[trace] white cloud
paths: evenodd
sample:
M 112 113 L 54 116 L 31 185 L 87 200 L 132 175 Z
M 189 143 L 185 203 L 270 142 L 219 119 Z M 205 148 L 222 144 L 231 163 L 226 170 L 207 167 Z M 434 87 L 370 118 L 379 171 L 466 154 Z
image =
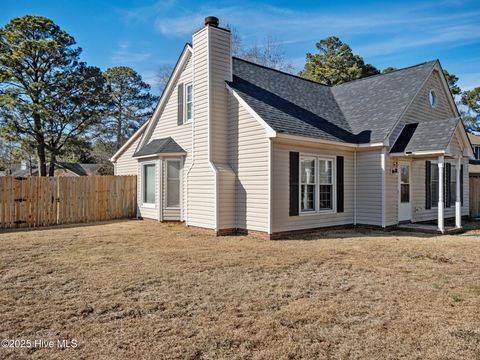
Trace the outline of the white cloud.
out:
M 152 55 L 148 52 L 137 52 L 131 49 L 130 43 L 126 41 L 123 41 L 118 44 L 117 48 L 112 52 L 111 61 L 119 65 L 123 65 L 127 64 L 138 63 L 146 61 L 150 59 Z

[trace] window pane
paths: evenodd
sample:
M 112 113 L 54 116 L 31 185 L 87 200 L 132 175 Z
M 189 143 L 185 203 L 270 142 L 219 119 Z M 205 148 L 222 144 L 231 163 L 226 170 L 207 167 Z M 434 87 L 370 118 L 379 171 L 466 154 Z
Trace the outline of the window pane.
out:
M 167 161 L 167 207 L 180 207 L 180 161 Z
M 304 211 L 314 211 L 315 209 L 315 185 L 306 185 L 302 184 L 301 187 L 301 210 Z
M 187 103 L 187 119 L 190 120 L 193 118 L 192 115 L 192 111 L 193 103 L 189 102 L 191 103 Z
M 410 196 L 409 192 L 410 188 L 409 184 L 401 184 L 401 202 L 404 203 L 409 203 L 410 201 Z
M 147 164 L 149 165 L 144 165 L 144 194 L 143 201 L 144 203 L 153 204 L 155 203 L 155 165 L 153 164 Z
M 322 209 L 332 209 L 332 185 L 320 185 L 319 188 L 320 189 L 319 196 L 320 197 L 319 204 L 319 208 Z
M 187 98 L 187 102 L 191 102 L 192 100 L 192 85 L 187 85 L 187 92 L 186 90 Z
M 450 205 L 455 205 L 456 199 L 456 167 L 455 165 L 451 165 L 451 176 L 450 191 L 451 197 L 450 195 L 451 202 L 450 200 Z
M 437 207 L 438 205 L 438 190 L 439 192 L 438 183 L 438 165 L 436 164 L 432 164 L 431 167 L 431 206 L 433 207 Z
M 408 184 L 409 182 L 409 165 L 401 165 L 401 183 Z
M 319 176 L 320 184 L 331 184 L 332 182 L 332 161 L 324 160 L 319 160 Z
M 301 181 L 302 183 L 313 184 L 315 183 L 315 160 L 313 159 L 309 159 L 305 160 L 301 160 Z

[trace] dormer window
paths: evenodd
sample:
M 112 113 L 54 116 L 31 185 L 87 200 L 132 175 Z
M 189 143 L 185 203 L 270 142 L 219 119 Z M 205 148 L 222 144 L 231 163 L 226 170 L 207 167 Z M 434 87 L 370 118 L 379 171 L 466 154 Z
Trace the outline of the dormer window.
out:
M 434 90 L 430 90 L 429 95 L 429 102 L 431 107 L 434 108 L 436 106 L 437 102 L 437 98 L 435 93 Z

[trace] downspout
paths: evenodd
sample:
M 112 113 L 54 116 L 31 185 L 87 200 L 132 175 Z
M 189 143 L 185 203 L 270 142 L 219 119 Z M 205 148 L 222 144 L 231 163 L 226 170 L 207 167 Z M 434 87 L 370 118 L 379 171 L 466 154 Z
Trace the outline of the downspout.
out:
M 269 149 L 268 154 L 269 158 L 268 163 L 268 234 L 271 235 L 272 233 L 272 221 L 273 217 L 272 210 L 272 204 L 273 196 L 272 198 L 273 188 L 272 182 L 273 176 L 272 172 L 273 170 L 273 157 L 272 159 L 273 153 L 273 141 L 271 137 L 267 140 L 269 140 Z
M 355 148 L 354 153 L 354 226 L 358 225 L 357 224 L 357 151 Z
M 186 172 L 184 182 L 185 180 L 185 202 L 184 217 L 185 225 L 188 226 L 188 206 L 189 194 L 188 189 L 189 175 L 194 165 L 195 161 L 195 125 L 196 119 L 195 121 L 196 116 L 195 107 L 196 102 L 195 99 L 196 94 L 195 89 L 195 48 L 192 51 L 193 64 L 192 65 L 192 82 L 193 86 L 192 97 L 192 108 L 193 116 L 191 125 L 192 127 L 192 139 L 190 155 L 191 157 L 191 162 Z
M 386 228 L 386 148 L 385 146 L 382 150 L 381 157 L 381 172 L 382 170 L 381 178 L 382 182 L 381 187 L 381 193 L 382 199 L 381 197 L 382 205 L 381 203 L 382 212 L 381 216 L 382 226 L 384 228 Z

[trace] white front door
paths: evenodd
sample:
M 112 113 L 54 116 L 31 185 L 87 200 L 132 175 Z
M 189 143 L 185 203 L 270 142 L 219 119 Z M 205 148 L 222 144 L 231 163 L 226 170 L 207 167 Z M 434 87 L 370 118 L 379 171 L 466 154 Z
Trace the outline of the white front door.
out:
M 411 205 L 411 182 L 410 163 L 404 162 L 399 162 L 399 198 L 398 221 L 410 221 L 412 216 Z

